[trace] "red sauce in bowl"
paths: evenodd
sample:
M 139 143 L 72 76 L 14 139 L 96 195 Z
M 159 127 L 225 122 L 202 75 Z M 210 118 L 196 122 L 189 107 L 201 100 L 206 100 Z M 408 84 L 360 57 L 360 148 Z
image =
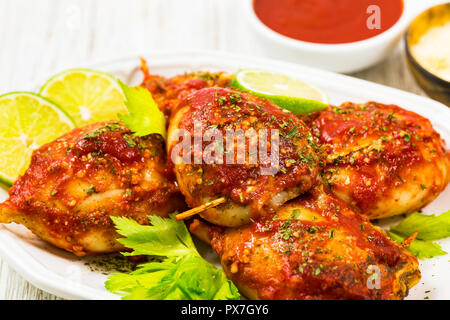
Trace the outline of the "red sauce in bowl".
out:
M 370 38 L 382 33 L 393 26 L 401 17 L 403 10 L 403 0 L 275 0 L 254 0 L 254 10 L 258 18 L 269 28 L 281 34 L 291 38 L 308 42 L 334 44 L 354 42 Z

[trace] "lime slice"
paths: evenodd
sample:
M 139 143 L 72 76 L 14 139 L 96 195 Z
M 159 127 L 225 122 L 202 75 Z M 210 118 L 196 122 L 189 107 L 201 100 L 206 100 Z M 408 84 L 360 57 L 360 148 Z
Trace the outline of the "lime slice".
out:
M 244 69 L 237 72 L 230 85 L 244 91 L 247 91 L 255 95 L 266 99 L 285 109 L 289 110 L 295 114 L 306 114 L 315 111 L 323 110 L 328 104 L 328 98 L 322 91 L 308 84 L 285 75 L 257 69 Z
M 40 146 L 53 140 L 75 127 L 73 120 L 57 105 L 33 93 L 23 92 L 14 92 L 0 96 L 0 181 L 9 186 L 19 175 L 23 174 L 29 165 L 32 152 Z
M 125 97 L 117 80 L 112 76 L 108 74 L 96 71 L 84 69 L 71 69 L 58 74 L 51 78 L 41 89 L 40 94 L 61 106 L 74 120 L 77 126 L 81 126 L 90 123 L 118 119 L 117 113 L 128 113 L 124 103 Z

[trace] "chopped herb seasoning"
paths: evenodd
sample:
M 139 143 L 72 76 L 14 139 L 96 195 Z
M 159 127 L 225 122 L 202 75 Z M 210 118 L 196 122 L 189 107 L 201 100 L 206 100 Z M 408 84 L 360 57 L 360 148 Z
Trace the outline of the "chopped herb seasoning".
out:
M 218 100 L 219 104 L 219 105 L 223 105 L 226 101 L 226 97 L 222 96 L 221 97 L 220 96 Z
M 411 138 L 410 134 L 406 134 L 404 137 L 404 139 L 407 143 L 408 142 L 412 139 Z
M 334 229 L 331 229 L 329 233 L 329 239 L 332 239 L 334 236 Z
M 237 93 L 234 93 L 230 95 L 230 100 L 231 104 L 236 104 L 234 103 L 238 102 L 241 97 L 241 95 Z
M 388 115 L 388 120 L 392 121 L 393 117 L 394 119 L 394 114 L 397 112 L 395 111 L 393 112 L 392 113 Z
M 308 228 L 308 232 L 313 234 L 317 231 L 317 227 L 313 226 L 311 226 Z
M 295 127 L 288 133 L 287 137 L 288 139 L 292 139 L 293 137 L 297 136 L 299 132 L 297 126 L 293 126 Z
M 93 193 L 97 193 L 95 186 L 91 186 L 87 189 L 86 193 L 89 195 L 92 195 Z
M 294 209 L 291 214 L 291 216 L 293 220 L 297 220 L 300 214 L 300 210 L 298 209 Z
M 136 147 L 136 143 L 130 136 L 126 135 L 123 136 L 123 137 L 129 147 L 132 148 Z
M 150 155 L 154 157 L 157 156 L 158 156 L 158 151 L 156 150 L 151 150 L 150 153 Z

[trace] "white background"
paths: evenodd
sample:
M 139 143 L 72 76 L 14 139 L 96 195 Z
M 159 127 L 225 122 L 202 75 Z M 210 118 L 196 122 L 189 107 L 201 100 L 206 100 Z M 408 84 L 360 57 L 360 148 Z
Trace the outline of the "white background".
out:
M 55 0 L 0 0 L 0 94 L 10 91 L 23 90 L 25 85 L 36 78 L 71 67 L 77 67 L 94 60 L 101 60 L 137 52 L 181 50 L 221 50 L 252 55 L 262 55 L 258 48 L 249 35 L 246 22 L 241 15 L 241 3 L 246 0 Z M 385 61 L 367 70 L 354 74 L 355 76 L 416 93 L 423 94 L 412 78 L 407 68 L 402 44 L 398 49 Z M 4 263 L 0 257 L 0 299 L 51 299 L 56 297 L 39 290 L 25 281 Z

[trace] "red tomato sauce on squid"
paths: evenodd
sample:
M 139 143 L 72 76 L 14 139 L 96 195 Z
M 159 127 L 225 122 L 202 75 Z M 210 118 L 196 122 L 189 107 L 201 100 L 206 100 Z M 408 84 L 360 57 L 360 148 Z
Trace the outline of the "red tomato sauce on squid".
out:
M 258 18 L 269 28 L 287 37 L 308 42 L 333 44 L 354 42 L 367 39 L 380 34 L 392 27 L 401 17 L 403 10 L 403 0 L 276 0 L 254 0 L 254 10 Z

